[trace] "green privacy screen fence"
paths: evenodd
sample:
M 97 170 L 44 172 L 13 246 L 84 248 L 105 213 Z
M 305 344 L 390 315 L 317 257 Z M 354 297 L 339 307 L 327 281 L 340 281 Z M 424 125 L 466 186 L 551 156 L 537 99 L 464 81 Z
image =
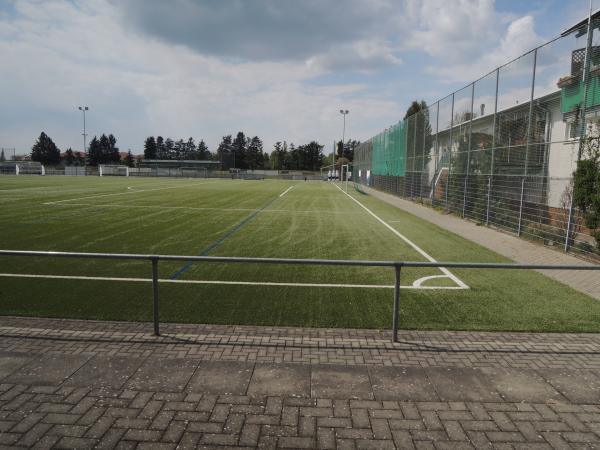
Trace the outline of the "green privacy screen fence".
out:
M 401 177 L 405 175 L 406 167 L 406 127 L 403 121 L 385 130 L 372 138 L 372 175 L 397 176 Z

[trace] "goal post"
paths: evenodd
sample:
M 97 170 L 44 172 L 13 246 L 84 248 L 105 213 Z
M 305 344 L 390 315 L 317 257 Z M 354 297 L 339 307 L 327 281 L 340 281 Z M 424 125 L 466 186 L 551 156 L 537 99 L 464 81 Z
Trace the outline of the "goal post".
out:
M 129 167 L 121 165 L 98 165 L 99 176 L 124 176 L 129 177 Z
M 21 161 L 14 164 L 14 171 L 15 175 L 45 175 L 45 167 L 41 163 L 32 161 Z

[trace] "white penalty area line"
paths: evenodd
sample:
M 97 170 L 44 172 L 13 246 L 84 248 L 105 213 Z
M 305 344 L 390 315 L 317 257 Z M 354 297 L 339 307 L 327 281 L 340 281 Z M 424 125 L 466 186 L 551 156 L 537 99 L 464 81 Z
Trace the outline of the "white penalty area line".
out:
M 373 217 L 416 251 L 430 262 L 437 262 L 435 259 L 414 243 L 374 213 L 359 201 L 342 189 L 337 184 L 334 186 L 347 196 L 361 207 Z M 457 284 L 462 289 L 468 289 L 470 287 L 444 267 L 439 267 L 440 271 Z
M 102 194 L 90 196 L 79 197 L 49 202 L 44 202 L 43 205 L 51 205 L 74 201 L 87 199 L 121 195 L 132 194 L 155 191 L 171 189 L 177 189 L 179 188 L 195 186 L 208 183 L 210 181 L 203 181 L 198 183 L 175 186 L 171 186 L 151 189 L 131 190 L 127 188 L 128 190 L 124 192 L 106 194 Z
M 294 185 L 291 186 L 278 196 L 281 197 L 282 197 L 288 193 L 292 188 L 293 190 Z
M 215 280 L 191 280 L 169 279 L 158 279 L 158 283 L 185 284 L 221 285 L 271 286 L 290 287 L 327 288 L 352 288 L 375 289 L 394 289 L 394 285 L 349 284 L 315 283 L 298 283 L 276 282 L 229 281 Z M 86 276 L 49 275 L 8 273 L 0 273 L 0 277 L 11 278 L 31 278 L 54 279 L 94 281 L 131 282 L 138 282 L 151 283 L 153 279 L 145 278 L 102 277 Z M 411 285 L 409 286 L 400 286 L 401 289 L 434 290 L 449 290 L 466 289 L 458 286 L 429 286 Z

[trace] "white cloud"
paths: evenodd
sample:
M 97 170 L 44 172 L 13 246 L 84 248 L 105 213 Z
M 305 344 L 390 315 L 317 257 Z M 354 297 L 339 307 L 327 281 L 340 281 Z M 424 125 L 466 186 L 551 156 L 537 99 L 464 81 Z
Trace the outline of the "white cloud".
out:
M 531 15 L 516 18 L 498 13 L 495 9 L 493 0 L 461 0 L 450 2 L 435 0 L 409 0 L 407 12 L 417 29 L 408 36 L 407 43 L 408 48 L 421 48 L 435 58 L 435 63 L 427 67 L 427 72 L 435 75 L 447 82 L 467 82 L 485 74 L 542 43 L 541 37 L 536 34 L 534 19 Z
M 114 132 L 122 149 L 140 150 L 147 135 L 160 134 L 164 136 L 204 138 L 214 150 L 222 135 L 240 131 L 261 136 L 268 150 L 275 140 L 285 139 L 300 143 L 315 139 L 325 143 L 334 139 L 339 127 L 339 118 L 335 114 L 343 101 L 356 119 L 355 133 L 367 137 L 377 128 L 377 123 L 390 114 L 397 114 L 398 106 L 394 101 L 363 97 L 364 84 L 344 84 L 314 87 L 310 81 L 324 70 L 322 66 L 286 61 L 233 62 L 213 56 L 201 54 L 186 46 L 172 44 L 126 29 L 117 18 L 119 12 L 102 0 L 76 2 L 52 0 L 41 3 L 30 0 L 21 0 L 16 3 L 18 14 L 14 19 L 3 21 L 0 28 L 0 58 L 8 69 L 0 86 L 0 146 L 15 146 L 22 151 L 27 151 L 40 131 L 45 130 L 62 147 L 81 148 L 81 117 L 76 105 L 89 105 L 88 133 L 92 135 L 104 132 Z M 368 58 L 377 53 L 375 49 L 358 45 L 358 50 Z

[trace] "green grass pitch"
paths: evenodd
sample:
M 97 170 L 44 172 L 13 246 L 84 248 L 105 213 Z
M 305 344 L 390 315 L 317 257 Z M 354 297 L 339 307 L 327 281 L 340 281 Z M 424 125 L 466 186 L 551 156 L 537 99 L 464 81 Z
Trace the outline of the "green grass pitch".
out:
M 0 249 L 160 254 L 424 261 L 427 254 L 439 261 L 508 262 L 504 257 L 351 188 L 347 194 L 333 184 L 325 182 L 196 179 L 160 179 L 113 177 L 65 177 L 5 176 L 0 178 Z M 184 322 L 329 327 L 389 328 L 391 321 L 393 269 L 383 268 L 160 262 L 160 320 Z M 534 271 L 455 270 L 445 273 L 436 268 L 404 268 L 402 274 L 400 327 L 407 329 L 560 331 L 600 331 L 600 303 Z M 116 279 L 150 279 L 150 262 L 48 258 L 0 257 L 0 314 L 119 320 L 151 320 L 151 283 Z

